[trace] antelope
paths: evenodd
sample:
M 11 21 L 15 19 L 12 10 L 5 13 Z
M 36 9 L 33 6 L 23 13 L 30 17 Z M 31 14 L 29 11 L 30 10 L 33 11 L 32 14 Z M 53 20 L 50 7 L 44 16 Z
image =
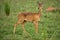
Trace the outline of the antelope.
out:
M 33 22 L 34 26 L 35 26 L 36 34 L 38 33 L 38 23 L 40 20 L 41 15 L 42 11 L 42 3 L 38 2 L 38 10 L 40 10 L 36 13 L 30 12 L 20 12 L 18 15 L 18 21 L 14 24 L 14 28 L 13 33 L 15 33 L 17 25 L 19 24 L 23 25 L 22 26 L 23 31 L 28 32 L 26 31 L 24 26 L 25 22 L 30 21 L 28 22 Z
M 56 7 L 49 7 L 45 10 L 48 11 L 53 11 L 57 9 Z

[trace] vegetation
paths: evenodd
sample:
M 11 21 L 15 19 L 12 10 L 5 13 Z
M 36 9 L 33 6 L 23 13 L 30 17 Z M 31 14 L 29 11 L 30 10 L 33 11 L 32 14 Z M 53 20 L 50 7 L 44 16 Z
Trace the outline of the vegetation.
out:
M 8 17 L 10 13 L 10 7 L 7 2 L 6 4 L 5 2 L 5 12 Z
M 51 12 L 47 12 L 45 11 L 47 7 L 52 6 L 56 7 L 60 7 L 59 2 L 60 4 L 59 0 L 58 1 L 56 0 L 51 1 L 53 0 L 0 0 L 0 40 L 60 40 L 60 12 L 56 10 L 57 11 Z M 35 33 L 35 29 L 33 23 L 29 22 L 28 21 L 25 25 L 25 27 L 28 32 L 29 33 L 24 33 L 21 27 L 21 25 L 18 25 L 16 30 L 16 34 L 13 34 L 13 27 L 18 18 L 17 19 L 17 14 L 18 16 L 19 12 L 38 12 L 38 6 L 36 2 L 39 1 L 43 3 L 43 9 L 42 13 L 41 20 L 39 23 L 39 33 L 37 36 Z M 6 12 L 5 7 L 5 3 L 8 3 L 7 6 L 6 10 L 7 8 L 7 12 Z M 6 14 L 7 13 L 9 12 L 10 14 L 7 18 Z M 58 5 L 57 6 L 57 4 L 58 4 Z

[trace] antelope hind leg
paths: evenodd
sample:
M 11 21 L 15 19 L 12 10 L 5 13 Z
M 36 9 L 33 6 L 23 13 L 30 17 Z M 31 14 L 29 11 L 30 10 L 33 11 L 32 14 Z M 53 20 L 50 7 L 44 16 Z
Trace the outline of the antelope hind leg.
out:
M 23 21 L 18 20 L 14 25 L 14 28 L 13 33 L 15 33 L 17 25 L 23 22 Z

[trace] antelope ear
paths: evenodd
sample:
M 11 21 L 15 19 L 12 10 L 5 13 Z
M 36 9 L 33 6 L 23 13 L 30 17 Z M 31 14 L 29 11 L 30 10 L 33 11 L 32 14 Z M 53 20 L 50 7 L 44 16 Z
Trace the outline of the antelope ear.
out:
M 37 4 L 39 4 L 39 1 L 37 1 Z
M 37 4 L 40 6 L 42 6 L 42 3 L 38 1 L 37 0 Z

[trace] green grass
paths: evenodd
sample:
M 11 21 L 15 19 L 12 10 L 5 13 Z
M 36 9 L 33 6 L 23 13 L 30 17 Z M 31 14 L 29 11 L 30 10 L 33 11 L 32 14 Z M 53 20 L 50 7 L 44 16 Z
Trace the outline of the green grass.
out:
M 43 0 L 35 0 L 37 1 L 33 0 L 2 0 L 4 1 L 0 0 L 0 40 L 60 40 L 59 36 L 60 38 L 60 13 L 58 11 L 54 12 L 46 12 L 45 9 L 49 6 L 53 6 L 57 7 L 60 5 L 57 6 L 56 0 L 51 1 L 53 0 L 45 0 L 47 1 Z M 16 34 L 13 34 L 13 27 L 15 23 L 16 23 L 18 18 L 17 19 L 17 14 L 18 16 L 19 12 L 26 12 L 24 11 L 29 12 L 38 12 L 38 7 L 37 9 L 38 6 L 36 2 L 39 1 L 43 2 L 43 10 L 41 18 L 41 22 L 40 20 L 38 27 L 39 25 L 39 33 L 37 36 L 35 33 L 35 29 L 33 23 L 29 22 L 26 22 L 25 26 L 25 30 L 26 29 L 28 33 L 24 33 L 22 29 L 21 25 L 18 25 L 16 30 Z M 10 8 L 10 15 L 8 16 L 7 17 L 4 10 L 4 6 L 6 2 L 9 4 Z

